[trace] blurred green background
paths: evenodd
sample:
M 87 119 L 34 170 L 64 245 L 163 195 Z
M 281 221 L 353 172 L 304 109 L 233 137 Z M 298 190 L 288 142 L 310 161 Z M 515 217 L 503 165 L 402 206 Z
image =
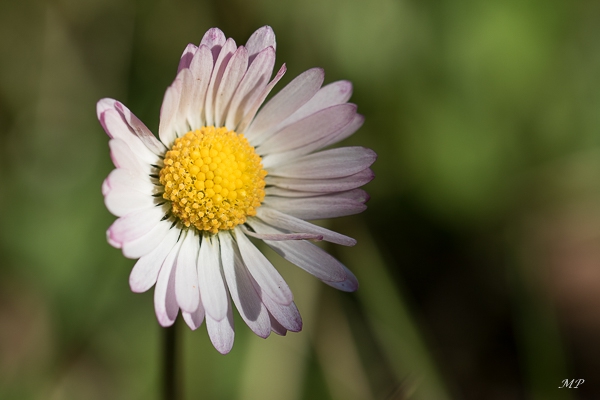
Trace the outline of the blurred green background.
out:
M 278 35 L 277 68 L 285 61 L 289 69 L 278 89 L 306 68 L 325 67 L 326 83 L 345 78 L 354 82 L 354 101 L 367 122 L 346 144 L 368 146 L 380 155 L 373 168 L 378 177 L 365 188 L 373 196 L 365 214 L 327 222 L 330 227 L 360 240 L 356 248 L 327 247 L 357 274 L 362 287 L 354 294 L 339 293 L 276 257 L 271 257 L 290 285 L 304 319 L 304 331 L 284 337 L 256 338 L 236 316 L 236 342 L 231 354 L 222 357 L 211 345 L 204 326 L 194 333 L 181 326 L 182 382 L 186 399 L 587 399 L 600 398 L 600 19 L 600 2 L 591 0 L 370 0 L 222 0 L 218 1 L 166 0 L 0 0 L 0 399 L 160 399 L 161 330 L 154 315 L 152 293 L 131 294 L 127 281 L 132 263 L 105 242 L 105 231 L 114 219 L 105 208 L 99 186 L 112 168 L 105 134 L 96 119 L 95 102 L 104 96 L 121 100 L 156 133 L 162 95 L 174 77 L 180 55 L 187 43 L 198 43 L 206 30 L 216 25 L 242 45 L 257 27 L 270 24 Z M 558 389 L 564 379 L 586 379 L 578 389 Z

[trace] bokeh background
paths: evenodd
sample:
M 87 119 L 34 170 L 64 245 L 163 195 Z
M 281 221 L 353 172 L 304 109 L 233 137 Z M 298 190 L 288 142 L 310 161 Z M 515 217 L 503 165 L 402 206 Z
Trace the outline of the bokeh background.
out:
M 161 395 L 161 338 L 163 333 L 154 316 L 152 293 L 131 294 L 127 281 L 133 262 L 105 243 L 105 231 L 114 219 L 105 208 L 99 186 L 112 168 L 105 134 L 96 120 L 95 102 L 104 96 L 121 100 L 155 132 L 164 89 L 171 83 L 184 45 L 199 42 L 205 30 L 216 25 L 241 45 L 258 26 L 271 25 L 278 36 L 277 68 L 285 61 L 289 69 L 278 89 L 299 73 L 316 65 L 326 68 L 326 83 L 345 78 L 355 83 L 353 100 L 366 117 L 366 125 L 345 143 L 373 148 L 379 155 L 375 180 L 366 187 L 372 197 L 366 213 L 324 223 L 360 241 L 354 248 L 327 247 L 357 274 L 362 287 L 354 294 L 339 293 L 270 254 L 291 287 L 304 320 L 303 332 L 260 340 L 236 317 L 236 342 L 231 354 L 222 357 L 211 345 L 203 325 L 196 333 L 181 325 L 179 342 L 182 358 L 179 378 L 187 399 L 428 399 L 600 399 L 600 10 L 600 2 L 592 0 L 301 0 L 173 0 L 0 0 L 0 399 L 159 399 Z M 578 389 L 559 389 L 564 379 L 586 379 Z

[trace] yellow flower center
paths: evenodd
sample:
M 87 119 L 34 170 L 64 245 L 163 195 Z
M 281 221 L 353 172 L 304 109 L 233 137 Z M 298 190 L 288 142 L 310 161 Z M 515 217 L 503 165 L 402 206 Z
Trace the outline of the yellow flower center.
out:
M 217 128 L 212 126 L 189 132 L 182 137 L 176 139 L 172 147 L 165 155 L 164 166 L 160 172 L 160 182 L 164 187 L 163 197 L 171 202 L 172 212 L 186 227 L 195 226 L 198 230 L 216 233 L 220 230 L 227 230 L 245 222 L 247 216 L 254 216 L 265 195 L 264 191 L 266 171 L 262 169 L 261 158 L 242 134 L 238 134 L 223 127 Z

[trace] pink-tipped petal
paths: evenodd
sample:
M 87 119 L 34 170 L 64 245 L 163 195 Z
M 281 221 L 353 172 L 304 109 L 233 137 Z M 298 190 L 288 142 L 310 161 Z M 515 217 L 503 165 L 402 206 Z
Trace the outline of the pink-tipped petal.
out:
M 305 220 L 312 220 L 330 218 L 351 215 L 359 213 L 366 209 L 365 203 L 368 199 L 368 195 L 360 189 L 356 189 L 351 191 L 306 198 L 286 198 L 270 197 L 266 198 L 264 204 L 283 213 Z
M 225 318 L 229 302 L 225 285 L 221 271 L 219 248 L 219 241 L 217 236 L 212 237 L 207 235 L 202 238 L 198 262 L 198 276 L 200 287 L 201 298 L 207 315 L 210 315 L 214 320 L 219 321 Z
M 364 122 L 364 116 L 359 114 L 355 114 L 351 122 L 339 130 L 328 135 L 320 138 L 303 146 L 287 151 L 268 155 L 263 158 L 263 167 L 267 169 L 271 169 L 281 165 L 284 165 L 297 158 L 335 143 L 350 136 L 360 128 Z
M 177 240 L 179 233 L 177 229 L 171 229 L 163 239 L 153 250 L 139 259 L 134 266 L 130 274 L 129 281 L 131 290 L 136 293 L 141 293 L 146 291 L 154 285 L 157 281 L 158 276 L 165 259 L 172 250 Z
M 184 50 L 184 51 L 180 59 L 180 61 L 177 72 L 179 73 L 182 69 L 187 68 L 189 68 L 190 65 L 195 53 L 196 52 L 198 48 L 196 45 L 192 44 L 188 44 Z
M 235 229 L 235 235 L 242 258 L 249 271 L 262 290 L 268 294 L 273 300 L 280 304 L 287 305 L 293 301 L 293 296 L 287 284 L 278 272 L 268 260 L 249 240 L 240 229 Z
M 371 166 L 375 161 L 377 157 L 376 153 L 370 149 L 362 147 L 344 147 L 327 150 L 301 157 L 287 164 L 269 170 L 269 175 L 292 178 L 328 179 L 344 177 L 352 175 L 362 171 Z
M 286 178 L 274 176 L 267 176 L 266 181 L 267 185 L 273 185 L 287 189 L 311 192 L 321 192 L 326 193 L 346 191 L 360 187 L 374 179 L 374 174 L 372 170 L 368 168 L 359 172 L 349 176 L 332 179 L 308 179 Z
M 205 315 L 205 311 L 201 302 L 200 302 L 196 311 L 189 313 L 182 310 L 182 315 L 184 320 L 191 330 L 195 330 L 200 327 L 204 319 Z
M 315 113 L 295 123 L 288 126 L 272 135 L 266 140 L 258 146 L 258 152 L 263 155 L 267 155 L 271 153 L 279 153 L 303 147 L 322 138 L 327 137 L 336 132 L 351 122 L 356 112 L 356 105 L 347 103 L 333 106 Z
M 207 126 L 215 125 L 215 106 L 219 88 L 225 71 L 230 60 L 237 48 L 234 40 L 230 38 L 225 43 L 218 56 L 216 59 L 207 92 L 205 107 L 205 122 Z
M 177 316 L 179 309 L 177 302 L 175 291 L 175 269 L 174 265 L 181 245 L 181 240 L 178 240 L 165 259 L 161 267 L 156 284 L 154 295 L 155 311 L 159 324 L 164 327 L 172 326 Z
M 270 332 L 270 324 L 268 312 L 261 300 L 255 288 L 256 283 L 246 268 L 234 245 L 230 234 L 226 232 L 220 232 L 219 237 L 223 270 L 232 299 L 242 318 L 251 330 L 260 337 L 265 338 L 269 336 Z
M 188 230 L 186 235 L 182 243 L 176 262 L 176 272 L 175 287 L 177 303 L 182 310 L 190 313 L 196 310 L 200 300 L 197 268 L 199 248 L 199 238 L 193 230 Z
M 249 59 L 248 61 L 250 65 L 254 60 L 257 55 L 263 50 L 268 47 L 276 48 L 276 41 L 274 32 L 270 26 L 263 26 L 254 32 L 250 37 L 247 42 L 245 47 L 248 49 Z
M 319 235 L 326 241 L 346 246 L 354 246 L 357 240 L 311 223 L 298 218 L 293 217 L 266 206 L 262 206 L 257 211 L 257 217 L 273 227 L 287 231 L 296 232 L 306 232 Z
M 270 320 L 271 324 L 271 330 L 278 335 L 282 336 L 286 336 L 287 332 L 288 332 L 273 316 L 269 313 Z
M 275 51 L 272 47 L 268 47 L 259 53 L 254 61 L 248 69 L 238 87 L 231 101 L 231 104 L 228 110 L 225 124 L 228 129 L 235 130 L 250 106 L 260 97 L 272 73 L 275 61 Z
M 231 307 L 228 300 L 228 308 L 226 317 L 218 321 L 214 319 L 207 313 L 206 316 L 206 322 L 208 334 L 213 345 L 221 354 L 226 354 L 230 352 L 234 342 L 234 325 Z
M 270 247 L 287 260 L 319 279 L 334 282 L 338 282 L 344 280 L 346 276 L 344 272 L 342 264 L 333 257 L 323 250 L 311 243 L 306 241 L 278 241 L 264 240 Z M 278 230 L 254 219 L 250 224 L 257 232 L 274 233 L 278 232 Z
M 232 56 L 225 70 L 217 92 L 215 108 L 215 126 L 220 126 L 224 125 L 227 111 L 232 98 L 248 67 L 248 52 L 245 47 L 240 46 Z
M 213 60 L 216 60 L 220 52 L 222 47 L 226 41 L 226 37 L 222 31 L 217 28 L 211 28 L 206 32 L 201 41 L 199 45 L 204 45 L 212 51 Z
M 294 301 L 287 305 L 283 305 L 278 303 L 265 294 L 263 294 L 262 300 L 271 314 L 279 323 L 284 328 L 293 332 L 299 332 L 302 328 L 302 319 Z
M 274 129 L 284 120 L 307 102 L 319 89 L 324 79 L 324 73 L 322 69 L 318 68 L 313 68 L 301 74 L 293 80 L 267 103 L 256 116 L 246 132 L 249 141 L 257 145 L 274 133 Z

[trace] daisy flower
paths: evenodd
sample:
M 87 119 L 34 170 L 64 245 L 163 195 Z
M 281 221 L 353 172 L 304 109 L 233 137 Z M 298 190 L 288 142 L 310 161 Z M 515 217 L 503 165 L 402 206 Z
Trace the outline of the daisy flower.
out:
M 275 61 L 275 35 L 270 27 L 264 26 L 252 34 L 245 46 L 239 46 L 215 27 L 206 32 L 199 46 L 188 45 L 182 55 L 174 82 L 166 91 L 161 109 L 158 139 L 130 110 L 114 99 L 101 99 L 97 106 L 98 117 L 109 138 L 110 153 L 115 167 L 103 183 L 102 190 L 108 210 L 118 218 L 107 231 L 108 242 L 129 258 L 138 259 L 130 275 L 129 283 L 133 292 L 145 292 L 154 285 L 154 304 L 158 322 L 165 327 L 174 323 L 179 311 L 191 329 L 197 329 L 205 319 L 211 342 L 220 353 L 228 353 L 233 346 L 234 332 L 231 299 L 249 328 L 260 337 L 301 330 L 302 321 L 288 284 L 249 238 L 262 240 L 284 258 L 331 286 L 344 291 L 355 291 L 358 286 L 356 278 L 345 266 L 312 242 L 322 240 L 348 246 L 356 244 L 354 239 L 306 221 L 355 214 L 364 210 L 368 195 L 358 188 L 374 178 L 370 166 L 377 157 L 372 150 L 361 147 L 323 149 L 351 135 L 363 124 L 363 118 L 348 101 L 353 90 L 350 81 L 338 81 L 322 87 L 325 72 L 317 67 L 301 74 L 263 105 L 267 96 L 286 71 L 285 64 L 270 81 Z

